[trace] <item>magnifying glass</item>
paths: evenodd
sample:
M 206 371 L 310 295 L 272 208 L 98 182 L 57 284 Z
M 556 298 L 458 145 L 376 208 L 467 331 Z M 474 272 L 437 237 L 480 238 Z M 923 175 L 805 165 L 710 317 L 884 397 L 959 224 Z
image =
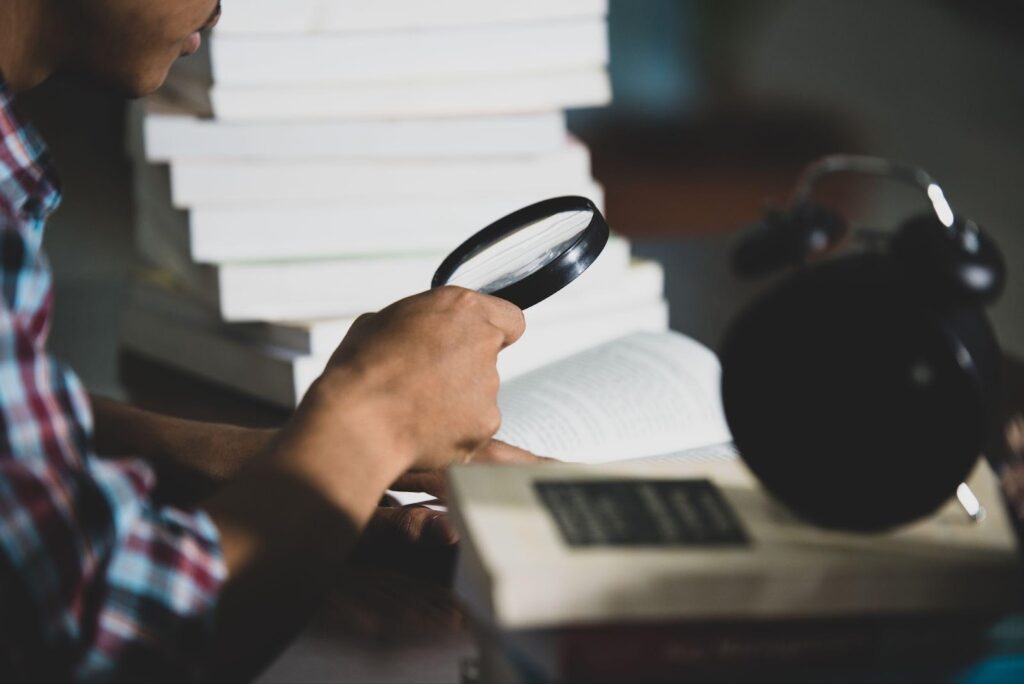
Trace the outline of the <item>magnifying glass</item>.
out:
M 603 250 L 609 238 L 609 228 L 600 212 L 592 201 L 584 197 L 567 196 L 542 201 L 517 211 L 493 223 L 472 236 L 447 257 L 434 275 L 432 287 L 454 285 L 499 297 L 525 309 L 548 298 L 572 282 L 591 266 Z

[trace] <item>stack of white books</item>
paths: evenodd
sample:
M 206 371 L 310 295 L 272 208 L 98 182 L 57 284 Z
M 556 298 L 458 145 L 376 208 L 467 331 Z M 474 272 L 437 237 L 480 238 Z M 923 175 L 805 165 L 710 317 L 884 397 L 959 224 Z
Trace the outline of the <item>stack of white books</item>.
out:
M 589 150 L 567 132 L 564 109 L 605 105 L 611 97 L 608 75 L 607 0 L 519 0 L 514 3 L 482 3 L 475 0 L 295 0 L 249 0 L 227 9 L 204 52 L 179 66 L 159 93 L 133 107 L 128 145 L 135 164 L 136 237 L 140 251 L 153 267 L 136 285 L 121 335 L 126 348 L 282 406 L 295 406 L 357 316 L 428 288 L 433 274 L 447 253 L 485 225 L 529 203 L 560 195 L 583 195 L 602 205 L 602 189 L 591 176 Z M 628 241 L 614 236 L 594 267 L 558 295 L 527 312 L 528 333 L 499 359 L 502 377 L 511 377 L 634 331 L 667 328 L 661 267 L 631 259 Z

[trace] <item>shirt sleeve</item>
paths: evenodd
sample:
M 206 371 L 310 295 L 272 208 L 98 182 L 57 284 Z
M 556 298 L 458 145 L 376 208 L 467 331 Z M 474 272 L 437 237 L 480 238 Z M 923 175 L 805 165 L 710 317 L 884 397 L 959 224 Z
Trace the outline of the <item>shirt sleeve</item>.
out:
M 99 461 L 91 452 L 91 417 L 86 393 L 75 376 L 44 352 L 46 316 L 36 307 L 12 306 L 6 297 L 0 299 L 0 680 L 37 679 L 172 680 L 201 678 L 208 659 L 215 601 L 226 575 L 216 528 L 205 513 L 154 506 L 150 497 L 156 480 L 149 467 L 138 461 Z M 48 287 L 30 285 L 32 273 L 23 273 L 19 293 L 48 291 Z

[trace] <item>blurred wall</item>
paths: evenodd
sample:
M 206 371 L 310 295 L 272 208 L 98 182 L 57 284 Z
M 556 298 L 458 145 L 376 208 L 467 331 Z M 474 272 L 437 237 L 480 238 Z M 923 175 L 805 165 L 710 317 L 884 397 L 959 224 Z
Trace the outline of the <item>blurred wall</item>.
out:
M 42 133 L 53 155 L 63 186 L 64 202 L 47 226 L 44 242 L 53 269 L 57 294 L 54 323 L 50 339 L 50 350 L 74 368 L 91 390 L 113 396 L 121 395 L 116 379 L 116 361 L 120 311 L 125 298 L 127 278 L 135 262 L 131 228 L 131 205 L 128 162 L 123 152 L 124 102 L 79 84 L 54 81 L 18 99 L 28 117 Z
M 737 122 L 734 139 L 771 139 L 769 124 L 788 112 L 795 121 L 817 120 L 852 133 L 856 150 L 921 165 L 938 178 L 957 210 L 989 228 L 1004 249 L 1010 276 L 1006 293 L 992 315 L 1004 347 L 1024 356 L 1024 194 L 1017 188 L 1024 175 L 1024 3 L 1012 1 L 901 0 L 897 2 L 851 2 L 844 0 L 611 0 L 612 75 L 616 100 L 610 109 L 576 114 L 570 121 L 587 140 L 600 139 L 593 129 L 653 132 L 669 145 L 674 135 L 666 124 L 685 129 L 697 119 Z M 732 315 L 739 292 L 724 271 L 713 282 L 675 275 L 673 318 L 711 342 L 717 339 L 724 324 L 704 325 L 703 307 L 692 305 L 695 294 L 714 301 L 714 310 Z M 916 192 L 887 186 L 866 191 L 855 218 L 884 228 L 925 207 Z M 673 150 L 680 167 L 716 164 L 715 146 L 723 160 L 735 155 L 729 140 L 696 141 L 701 151 Z M 787 145 L 796 148 L 802 141 L 791 135 L 738 161 L 791 174 L 781 163 Z M 643 249 L 643 253 L 681 263 L 694 263 L 675 245 Z M 722 258 L 728 251 L 715 240 L 692 241 L 695 251 L 708 245 L 707 258 Z M 749 190 L 762 198 L 791 182 L 782 183 Z M 748 171 L 729 159 L 724 162 L 738 180 Z M 625 215 L 620 207 L 609 207 L 613 215 Z M 753 130 L 766 125 L 763 137 Z M 676 303 L 687 301 L 685 312 Z
M 777 3 L 736 50 L 737 88 L 752 102 L 784 101 L 826 107 L 852 121 L 862 131 L 865 151 L 922 165 L 940 180 L 956 210 L 988 226 L 1001 244 L 1010 267 L 1009 287 L 993 315 L 1003 345 L 1019 355 L 1024 353 L 1024 151 L 1024 12 L 1020 3 L 980 2 L 965 3 L 904 0 L 897 2 L 845 2 L 838 0 L 793 0 Z M 884 212 L 892 222 L 914 208 Z M 920 204 L 913 195 L 906 199 L 917 208 Z

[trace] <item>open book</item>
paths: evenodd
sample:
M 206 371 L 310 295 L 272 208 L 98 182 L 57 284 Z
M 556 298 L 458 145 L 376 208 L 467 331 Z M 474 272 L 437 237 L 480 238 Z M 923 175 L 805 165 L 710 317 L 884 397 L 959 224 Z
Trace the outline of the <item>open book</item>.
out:
M 637 332 L 552 363 L 503 383 L 498 399 L 504 423 L 496 438 L 534 453 L 567 462 L 591 464 L 640 459 L 645 464 L 682 461 L 691 463 L 733 460 L 736 456 L 722 410 L 719 389 L 720 366 L 714 353 L 696 341 L 675 332 Z M 426 492 L 388 492 L 400 505 L 417 505 L 434 500 Z
M 535 370 L 504 384 L 498 397 L 504 424 L 496 438 L 532 452 L 570 462 L 595 463 L 658 456 L 728 443 L 732 440 L 720 405 L 720 366 L 713 352 L 694 340 L 673 332 L 649 333 L 641 331 Z

